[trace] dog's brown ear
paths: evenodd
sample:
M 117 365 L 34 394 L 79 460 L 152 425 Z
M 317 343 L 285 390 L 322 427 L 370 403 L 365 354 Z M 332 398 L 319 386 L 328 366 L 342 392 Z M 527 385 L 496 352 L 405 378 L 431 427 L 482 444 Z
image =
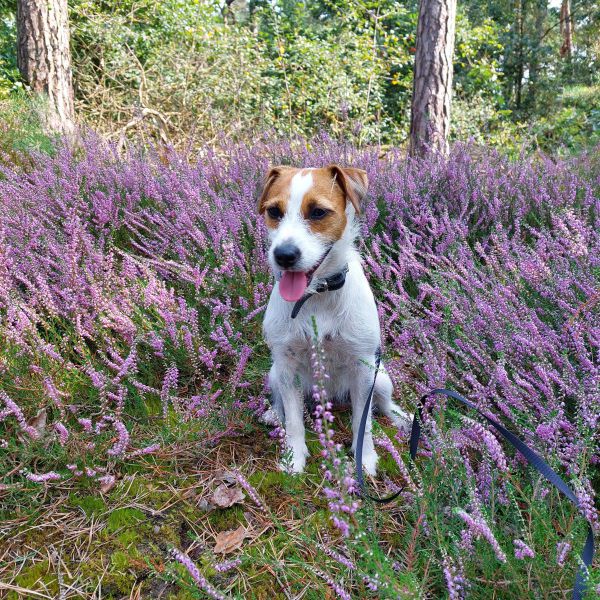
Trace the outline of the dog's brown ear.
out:
M 279 178 L 283 171 L 288 169 L 291 167 L 283 166 L 275 166 L 270 169 L 266 175 L 264 179 L 263 187 L 262 191 L 258 200 L 258 211 L 261 215 L 264 213 L 265 209 L 264 205 L 269 193 L 270 189 L 275 181 Z
M 354 207 L 357 214 L 361 214 L 361 205 L 367 193 L 368 187 L 368 177 L 365 170 L 354 168 L 343 168 L 335 164 L 328 167 L 335 181 L 340 187 L 346 196 L 347 200 L 351 202 Z

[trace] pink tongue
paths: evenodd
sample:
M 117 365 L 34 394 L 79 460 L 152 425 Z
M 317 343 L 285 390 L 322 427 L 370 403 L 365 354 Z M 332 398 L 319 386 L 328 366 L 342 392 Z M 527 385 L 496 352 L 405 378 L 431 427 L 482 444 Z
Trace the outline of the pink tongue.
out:
M 284 271 L 279 282 L 279 291 L 284 300 L 291 302 L 296 302 L 303 296 L 308 284 L 307 275 L 303 272 L 298 272 Z

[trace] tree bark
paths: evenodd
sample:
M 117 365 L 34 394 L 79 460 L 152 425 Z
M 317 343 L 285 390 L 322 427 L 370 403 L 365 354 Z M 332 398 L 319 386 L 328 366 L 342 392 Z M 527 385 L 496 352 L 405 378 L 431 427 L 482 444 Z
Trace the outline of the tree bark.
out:
M 48 131 L 70 133 L 74 130 L 74 114 L 73 91 L 70 55 L 67 0 L 17 0 L 17 62 L 21 75 L 33 92 L 43 94 L 47 97 L 48 105 L 44 120 Z
M 528 94 L 528 107 L 535 107 L 537 100 L 538 89 L 540 70 L 540 56 L 542 49 L 544 33 L 544 27 L 548 13 L 548 0 L 536 0 L 533 8 L 535 15 L 535 39 L 530 49 L 529 77 Z
M 571 11 L 571 5 L 570 0 L 562 0 L 560 15 L 560 31 L 563 37 L 563 44 L 560 50 L 560 55 L 567 58 L 571 58 L 573 43 L 572 37 L 573 31 L 573 25 Z
M 410 138 L 410 154 L 414 156 L 422 156 L 431 151 L 447 154 L 452 87 L 454 42 L 455 34 L 456 0 L 420 0 L 414 72 Z
M 518 30 L 518 42 L 517 59 L 516 80 L 515 84 L 516 90 L 516 96 L 515 105 L 517 109 L 520 109 L 522 105 L 522 95 L 524 71 L 524 25 L 525 19 L 524 4 L 524 0 L 519 0 L 517 5 L 518 9 L 518 20 L 517 24 Z

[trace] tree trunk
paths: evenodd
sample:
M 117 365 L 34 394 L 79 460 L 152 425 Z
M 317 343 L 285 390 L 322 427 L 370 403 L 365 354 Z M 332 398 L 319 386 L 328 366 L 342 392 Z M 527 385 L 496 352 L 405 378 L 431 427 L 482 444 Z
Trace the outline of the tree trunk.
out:
M 17 0 L 17 61 L 22 77 L 34 92 L 47 96 L 48 109 L 44 120 L 48 131 L 70 133 L 74 130 L 73 90 L 70 57 L 67 0 Z
M 522 107 L 522 92 L 524 72 L 524 23 L 525 19 L 524 6 L 524 0 L 519 0 L 518 5 L 518 20 L 517 24 L 518 30 L 518 43 L 517 60 L 518 60 L 516 72 L 516 102 L 515 100 L 517 111 Z
M 548 13 L 548 0 L 537 0 L 534 6 L 535 18 L 535 39 L 530 49 L 529 77 L 528 94 L 528 106 L 531 108 L 536 106 L 539 80 L 540 70 L 540 62 L 544 33 L 544 28 Z
M 571 12 L 571 5 L 570 0 L 562 0 L 560 15 L 560 31 L 563 37 L 563 44 L 560 50 L 560 55 L 567 58 L 570 58 L 572 53 L 573 39 L 572 41 L 573 26 Z
M 410 137 L 410 154 L 414 156 L 422 156 L 431 151 L 447 154 L 452 86 L 454 41 L 455 35 L 456 0 L 420 0 L 415 58 Z

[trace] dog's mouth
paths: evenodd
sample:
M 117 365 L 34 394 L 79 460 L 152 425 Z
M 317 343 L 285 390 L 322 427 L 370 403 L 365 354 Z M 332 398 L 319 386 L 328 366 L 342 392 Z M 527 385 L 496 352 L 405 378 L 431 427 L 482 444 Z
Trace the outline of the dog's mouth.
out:
M 303 296 L 310 282 L 309 277 L 307 272 L 299 271 L 283 271 L 279 283 L 279 291 L 283 299 L 289 302 L 296 302 Z
M 281 278 L 279 281 L 279 291 L 283 299 L 289 302 L 296 302 L 301 299 L 312 280 L 314 274 L 321 265 L 329 253 L 330 247 L 309 271 L 292 271 L 290 270 L 282 271 Z

